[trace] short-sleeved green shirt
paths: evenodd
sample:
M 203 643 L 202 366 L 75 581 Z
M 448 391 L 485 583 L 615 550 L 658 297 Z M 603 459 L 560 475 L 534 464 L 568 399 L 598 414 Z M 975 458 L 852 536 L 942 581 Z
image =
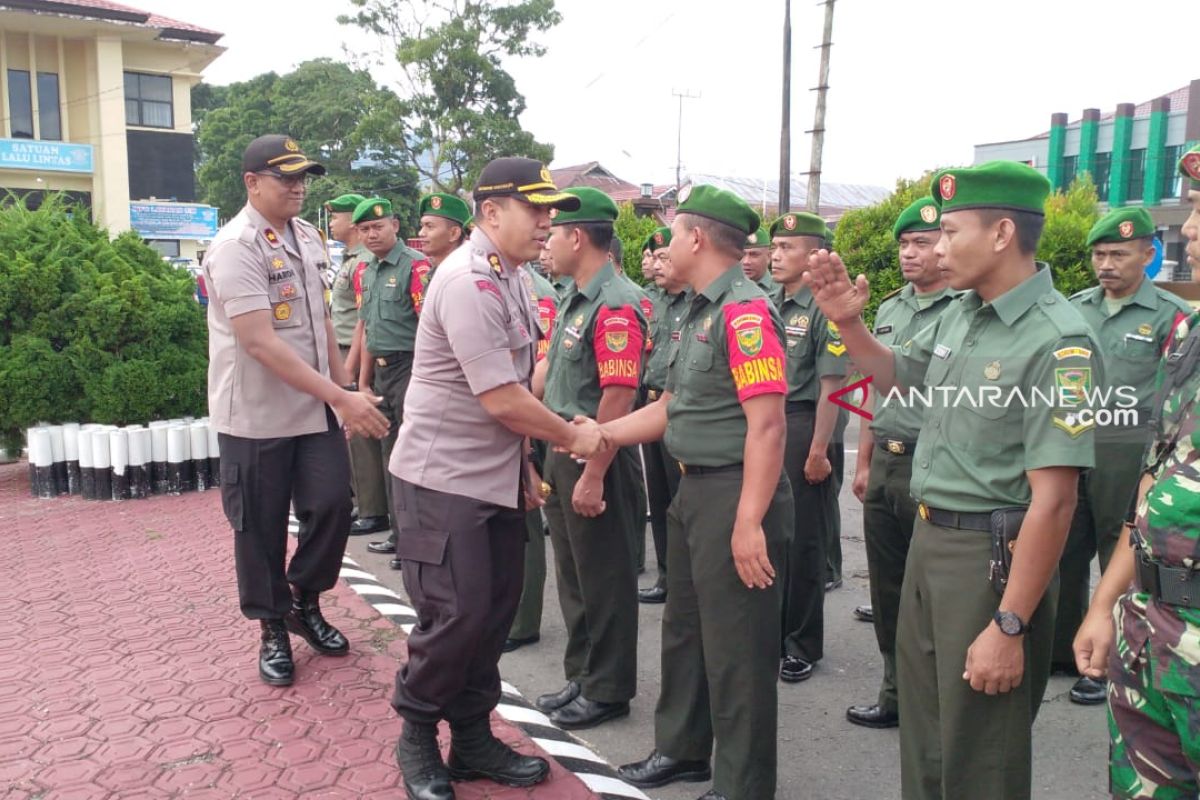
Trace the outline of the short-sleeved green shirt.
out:
M 665 390 L 673 394 L 667 407 L 668 423 L 664 442 L 672 457 L 690 466 L 720 466 L 742 463 L 748 426 L 741 403 L 760 394 L 787 394 L 782 321 L 773 305 L 757 285 L 745 277 L 740 264 L 735 263 L 702 291 L 694 294 L 685 314 L 678 342 L 673 342 L 668 359 L 668 369 Z
M 366 348 L 372 354 L 389 354 L 401 351 L 412 352 L 415 348 L 415 340 L 420 309 L 432 270 L 431 266 L 421 253 L 408 247 L 403 241 L 398 241 L 385 258 L 372 257 L 362 279 L 363 296 L 360 314 L 365 326 Z
M 783 286 L 778 284 L 772 298 L 784 323 L 786 337 L 788 402 L 805 401 L 816 403 L 820 398 L 820 377 L 843 377 L 847 374 L 848 360 L 837 326 L 827 320 L 816 304 L 809 287 L 803 287 L 788 297 Z
M 1094 467 L 1094 424 L 1089 396 L 1103 381 L 1103 364 L 1098 346 L 1083 316 L 1054 288 L 1048 266 L 1039 263 L 1036 273 L 987 305 L 974 291 L 968 291 L 933 323 L 902 344 L 894 345 L 896 380 L 902 397 L 928 405 L 914 458 L 911 487 L 912 497 L 932 507 L 961 512 L 988 512 L 1001 507 L 1029 505 L 1031 493 L 1026 471 L 1052 467 Z
M 876 315 L 874 333 L 879 342 L 888 345 L 906 342 L 922 329 L 936 320 L 960 294 L 948 289 L 921 296 L 925 303 L 919 303 L 913 284 L 907 284 L 880 305 Z M 916 441 L 923 420 L 923 409 L 914 404 L 904 405 L 883 402 L 884 398 L 877 398 L 874 408 L 874 418 L 870 424 L 873 434 L 879 438 L 891 438 L 909 442 Z
M 344 346 L 350 346 L 358 318 L 358 298 L 355 282 L 357 268 L 371 259 L 371 255 L 362 244 L 345 249 L 342 261 L 331 287 L 331 318 L 338 343 Z
M 1173 325 L 1191 311 L 1185 300 L 1155 286 L 1151 280 L 1144 278 L 1138 289 L 1114 315 L 1109 313 L 1102 287 L 1096 287 L 1073 294 L 1070 301 L 1082 314 L 1094 331 L 1104 357 L 1106 382 L 1109 387 L 1129 387 L 1135 393 L 1140 427 L 1144 428 L 1150 417 L 1156 377 L 1160 359 Z M 1133 400 L 1126 389 L 1124 398 L 1114 392 L 1105 404 L 1106 408 L 1129 407 Z
M 652 390 L 661 391 L 665 384 L 667 373 L 667 364 L 673 344 L 679 340 L 679 333 L 691 294 L 687 290 L 672 294 L 661 292 L 655 307 L 650 333 L 651 349 L 644 377 L 644 384 Z
M 550 410 L 568 420 L 580 415 L 595 417 L 603 390 L 611 386 L 638 387 L 640 383 L 646 334 L 646 321 L 641 310 L 641 293 L 631 282 L 618 275 L 609 261 L 583 288 L 573 288 L 560 303 L 548 355 L 549 362 L 543 401 Z

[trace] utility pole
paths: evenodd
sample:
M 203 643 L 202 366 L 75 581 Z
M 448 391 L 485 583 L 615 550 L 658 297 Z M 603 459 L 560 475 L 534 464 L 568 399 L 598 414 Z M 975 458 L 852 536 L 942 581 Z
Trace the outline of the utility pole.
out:
M 789 210 L 790 202 L 790 146 L 791 142 L 790 125 L 791 65 L 791 27 L 790 12 L 791 4 L 790 0 L 785 0 L 785 9 L 783 51 L 783 82 L 779 177 L 778 194 L 778 212 L 781 216 Z
M 689 90 L 678 92 L 673 89 L 671 94 L 678 99 L 679 106 L 677 134 L 677 153 L 676 176 L 676 198 L 681 190 L 681 164 L 682 120 L 683 101 L 686 99 L 698 99 L 701 94 L 691 94 Z
M 808 132 L 812 134 L 812 146 L 807 197 L 807 211 L 817 215 L 819 211 L 822 160 L 825 129 L 826 97 L 829 87 L 828 83 L 833 15 L 835 0 L 825 0 L 825 14 L 823 40 L 820 46 L 821 53 L 819 83 L 815 89 L 817 96 L 814 125 L 814 129 Z

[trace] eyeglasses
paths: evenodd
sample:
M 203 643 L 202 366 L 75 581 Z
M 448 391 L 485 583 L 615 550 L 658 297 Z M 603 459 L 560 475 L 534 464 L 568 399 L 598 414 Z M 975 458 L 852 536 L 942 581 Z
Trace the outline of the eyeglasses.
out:
M 286 187 L 291 188 L 298 186 L 306 188 L 311 184 L 312 180 L 310 176 L 306 173 L 294 176 L 281 176 L 266 172 L 256 172 L 254 174 L 264 177 L 272 178 Z

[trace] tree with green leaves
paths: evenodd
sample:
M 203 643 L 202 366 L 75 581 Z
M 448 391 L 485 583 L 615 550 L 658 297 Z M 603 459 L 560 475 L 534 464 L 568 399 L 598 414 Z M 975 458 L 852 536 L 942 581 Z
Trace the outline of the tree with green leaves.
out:
M 378 86 L 370 73 L 325 58 L 303 62 L 293 71 L 281 76 L 271 71 L 240 83 L 218 87 L 200 83 L 192 89 L 198 160 L 197 174 L 202 200 L 218 207 L 222 218 L 232 218 L 246 201 L 241 172 L 241 155 L 249 141 L 264 133 L 285 133 L 295 138 L 305 152 L 326 166 L 328 173 L 312 182 L 301 216 L 315 221 L 320 205 L 331 197 L 351 191 L 390 198 L 406 232 L 415 232 L 416 218 L 417 173 L 406 163 L 403 148 L 405 136 L 400 99 L 391 90 Z
M 492 0 L 444 0 L 435 4 L 419 0 L 351 0 L 355 14 L 339 16 L 339 22 L 373 33 L 391 45 L 404 77 L 401 113 L 410 134 L 398 142 L 409 164 L 419 171 L 422 182 L 437 191 L 455 192 L 472 187 L 483 165 L 496 156 L 523 156 L 549 163 L 553 156 L 553 146 L 537 142 L 518 122 L 526 103 L 511 74 L 502 67 L 502 57 L 540 57 L 546 50 L 532 38 L 561 21 L 553 0 L 515 0 L 509 3 Z
M 871 296 L 864 315 L 871 324 L 879 304 L 886 295 L 903 285 L 896 242 L 892 235 L 892 226 L 903 209 L 916 200 L 929 194 L 932 172 L 916 180 L 899 180 L 893 193 L 875 205 L 849 211 L 838 221 L 835 231 L 834 246 L 842 258 L 850 275 L 865 274 L 870 282 Z M 1046 204 L 1046 220 L 1037 255 L 1038 260 L 1047 262 L 1052 272 L 1056 288 L 1066 296 L 1096 283 L 1085 243 L 1087 233 L 1098 217 L 1098 201 L 1095 187 L 1085 174 L 1065 192 L 1057 192 L 1049 197 Z
M 623 248 L 623 262 L 621 266 L 627 275 L 640 284 L 645 284 L 641 268 L 642 254 L 643 247 L 649 237 L 660 225 L 653 217 L 637 215 L 631 202 L 620 203 L 618 216 L 614 224 L 614 234 L 621 240 Z
M 22 430 L 43 421 L 75 421 L 125 425 L 184 415 L 202 416 L 206 407 L 207 331 L 203 312 L 194 299 L 195 284 L 189 272 L 169 265 L 135 233 L 127 232 L 110 241 L 108 231 L 94 225 L 89 214 L 65 203 L 59 195 L 50 195 L 35 212 L 10 199 L 0 209 L 0 320 L 0 445 L 10 453 L 19 452 Z

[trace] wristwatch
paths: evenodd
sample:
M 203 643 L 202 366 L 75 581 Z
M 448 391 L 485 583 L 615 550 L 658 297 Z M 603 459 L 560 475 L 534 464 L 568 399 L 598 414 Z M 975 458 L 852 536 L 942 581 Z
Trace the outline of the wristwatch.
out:
M 1007 611 L 997 611 L 993 618 L 994 621 L 1002 632 L 1009 636 L 1018 636 L 1028 632 L 1031 628 L 1030 624 L 1023 621 L 1018 615 L 1013 612 Z
M 341 388 L 347 391 L 355 392 L 358 391 L 358 386 L 357 381 L 353 381 L 349 383 L 342 386 Z

